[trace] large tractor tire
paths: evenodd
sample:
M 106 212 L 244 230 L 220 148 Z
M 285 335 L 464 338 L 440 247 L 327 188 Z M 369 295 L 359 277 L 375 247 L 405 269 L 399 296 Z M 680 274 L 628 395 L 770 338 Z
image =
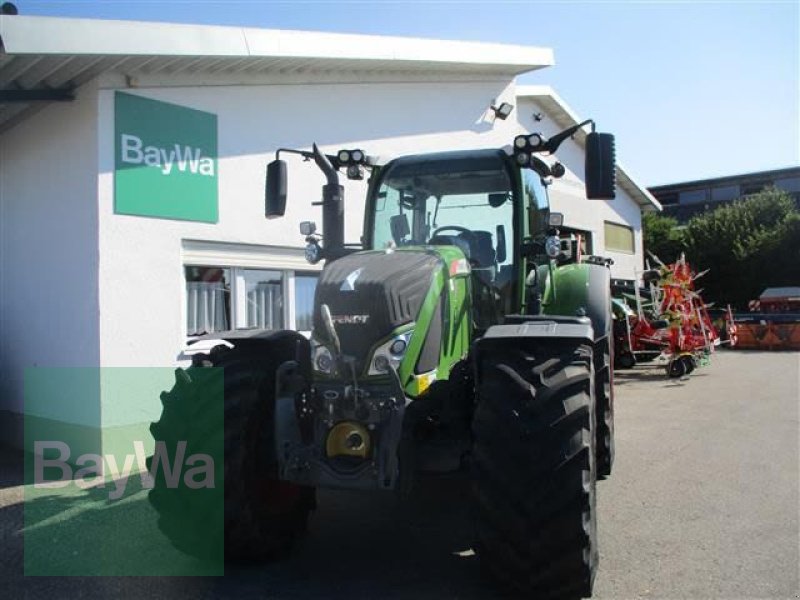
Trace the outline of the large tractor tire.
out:
M 605 337 L 597 343 L 594 349 L 594 377 L 595 397 L 597 413 L 596 420 L 596 447 L 597 475 L 598 479 L 605 479 L 611 475 L 615 452 L 614 439 L 614 410 L 613 401 L 614 397 L 611 343 L 609 337 Z
M 292 358 L 291 337 L 286 337 L 262 348 L 241 350 L 218 347 L 211 354 L 195 357 L 195 365 L 186 370 L 176 370 L 175 386 L 161 395 L 163 410 L 160 420 L 150 426 L 155 441 L 163 440 L 171 457 L 179 441 L 187 441 L 186 456 L 216 445 L 224 448 L 224 488 L 216 496 L 197 494 L 202 490 L 188 489 L 182 480 L 177 488 L 167 486 L 163 473 L 158 473 L 148 499 L 159 514 L 158 526 L 176 548 L 200 559 L 261 562 L 282 557 L 289 551 L 296 536 L 304 531 L 309 513 L 315 506 L 315 489 L 277 481 L 273 437 L 273 422 L 276 368 L 284 361 Z M 210 367 L 222 368 L 225 383 L 217 370 Z
M 574 598 L 591 595 L 597 564 L 595 421 L 592 348 L 574 340 L 554 339 L 518 344 L 498 343 L 480 354 L 478 369 L 478 402 L 473 420 L 473 492 L 476 526 L 476 552 L 495 577 L 521 592 L 537 598 Z

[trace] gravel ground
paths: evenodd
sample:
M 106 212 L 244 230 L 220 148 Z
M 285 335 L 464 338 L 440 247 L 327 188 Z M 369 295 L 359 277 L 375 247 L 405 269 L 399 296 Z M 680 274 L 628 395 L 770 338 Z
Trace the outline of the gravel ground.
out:
M 712 364 L 681 383 L 664 379 L 663 370 L 647 369 L 616 373 L 616 462 L 613 476 L 598 486 L 600 565 L 595 585 L 595 598 L 800 598 L 798 513 L 800 480 L 798 404 L 800 399 L 800 353 L 722 352 L 715 355 Z M 407 502 L 400 504 L 393 495 L 323 491 L 308 534 L 290 560 L 268 566 L 231 570 L 223 577 L 23 577 L 22 456 L 8 450 L 0 452 L 0 598 L 188 597 L 363 598 L 497 598 L 496 588 L 484 577 L 470 548 L 470 525 L 464 500 L 468 487 L 456 477 L 430 481 Z M 154 518 L 141 491 L 112 512 L 91 511 L 105 499 L 90 495 L 27 533 L 30 551 L 36 539 L 37 558 L 45 564 L 63 565 L 63 573 L 70 573 L 72 540 L 93 528 L 124 542 L 139 563 L 137 572 L 155 574 L 177 564 L 192 572 L 193 562 L 155 540 Z M 104 555 L 102 546 L 86 555 Z

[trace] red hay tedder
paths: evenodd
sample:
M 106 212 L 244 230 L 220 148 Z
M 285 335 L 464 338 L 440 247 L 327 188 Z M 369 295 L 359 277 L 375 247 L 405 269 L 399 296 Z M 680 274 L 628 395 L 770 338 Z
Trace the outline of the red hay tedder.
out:
M 674 263 L 666 265 L 653 255 L 660 268 L 646 270 L 641 277 L 645 289 L 635 286 L 633 297 L 626 293 L 626 299 L 635 301 L 635 311 L 624 301 L 616 299 L 615 306 L 616 331 L 615 335 L 616 363 L 617 368 L 630 368 L 641 362 L 657 360 L 665 364 L 666 371 L 669 377 L 682 377 L 689 374 L 698 366 L 705 364 L 716 346 L 722 343 L 709 315 L 708 307 L 695 287 L 695 281 L 706 273 L 695 273 L 683 255 Z M 725 318 L 725 327 L 731 344 L 736 339 L 736 328 L 729 308 Z

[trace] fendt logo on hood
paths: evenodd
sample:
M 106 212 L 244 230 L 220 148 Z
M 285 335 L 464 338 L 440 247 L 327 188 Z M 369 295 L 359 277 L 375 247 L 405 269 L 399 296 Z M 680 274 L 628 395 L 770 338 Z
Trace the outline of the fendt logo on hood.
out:
M 116 214 L 154 217 L 214 223 L 218 222 L 217 139 L 217 116 L 212 113 L 128 93 L 116 92 L 114 99 L 114 208 Z
M 361 274 L 363 269 L 359 268 L 348 274 L 340 287 L 340 291 L 355 291 L 355 283 L 358 278 Z
M 336 324 L 356 325 L 367 324 L 369 320 L 369 315 L 332 315 L 331 320 Z

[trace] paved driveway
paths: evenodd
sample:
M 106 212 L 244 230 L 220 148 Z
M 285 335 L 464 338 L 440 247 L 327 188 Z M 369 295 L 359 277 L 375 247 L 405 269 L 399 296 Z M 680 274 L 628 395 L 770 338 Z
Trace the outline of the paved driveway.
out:
M 660 370 L 641 370 L 617 374 L 617 460 L 613 477 L 599 485 L 599 533 L 601 561 L 595 588 L 595 598 L 799 598 L 798 532 L 800 353 L 740 353 L 727 351 L 716 354 L 713 363 L 684 382 L 667 381 Z M 310 530 L 291 560 L 270 566 L 230 570 L 225 578 L 44 578 L 22 578 L 22 521 L 19 455 L 0 454 L 0 541 L 3 559 L 0 569 L 0 597 L 266 597 L 287 598 L 495 598 L 498 592 L 483 576 L 470 549 L 470 528 L 465 502 L 466 484 L 448 477 L 428 484 L 409 503 L 399 504 L 393 496 L 323 491 Z M 146 501 L 127 507 L 128 521 L 141 533 L 153 524 Z M 152 556 L 153 564 L 185 558 L 168 553 Z M 64 518 L 80 524 L 81 516 L 73 512 Z M 51 550 L 56 561 L 61 544 Z

